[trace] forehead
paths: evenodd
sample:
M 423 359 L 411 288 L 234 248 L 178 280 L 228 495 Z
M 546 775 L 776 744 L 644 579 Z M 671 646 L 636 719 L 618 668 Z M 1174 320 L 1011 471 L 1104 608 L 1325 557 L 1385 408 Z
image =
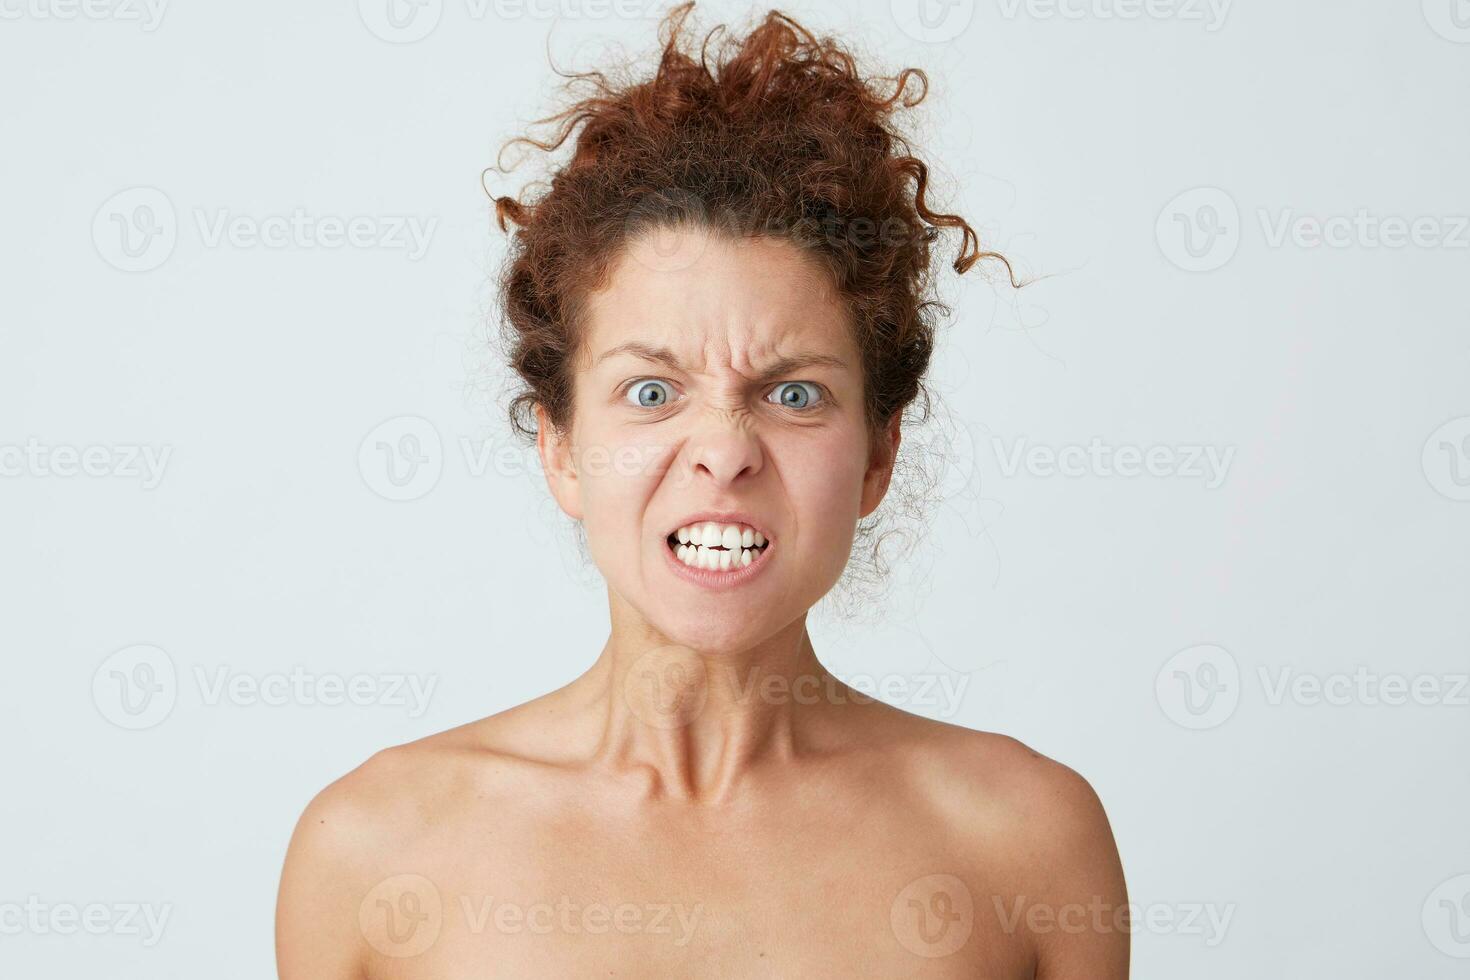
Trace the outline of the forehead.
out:
M 846 308 L 820 264 L 791 243 L 767 237 L 735 240 L 700 229 L 662 229 L 633 240 L 613 262 L 604 288 L 587 297 L 584 343 L 588 363 L 594 364 L 603 352 L 632 340 L 669 348 L 694 370 L 753 369 L 797 350 L 832 354 L 855 366 L 855 351 Z

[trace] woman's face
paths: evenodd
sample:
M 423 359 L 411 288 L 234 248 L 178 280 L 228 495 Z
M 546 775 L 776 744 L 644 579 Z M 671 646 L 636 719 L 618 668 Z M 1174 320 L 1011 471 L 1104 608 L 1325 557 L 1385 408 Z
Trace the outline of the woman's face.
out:
M 543 419 L 540 447 L 547 476 L 561 509 L 584 524 L 591 555 L 612 589 L 670 642 L 708 652 L 747 649 L 797 620 L 837 582 L 847 559 L 858 520 L 876 508 L 887 486 L 898 437 L 895 423 L 871 450 L 864 422 L 862 368 L 844 308 L 815 263 L 786 241 L 766 237 L 738 242 L 697 229 L 664 229 L 634 240 L 614 264 L 606 287 L 589 298 L 583 344 L 575 376 L 575 409 L 569 444 L 555 436 Z M 719 533 L 726 524 L 758 531 L 769 541 L 763 549 L 724 534 L 702 557 L 694 549 L 709 531 L 695 529 L 692 545 L 679 547 L 679 529 L 708 524 L 712 514 Z M 731 570 L 720 570 L 719 551 L 729 547 Z

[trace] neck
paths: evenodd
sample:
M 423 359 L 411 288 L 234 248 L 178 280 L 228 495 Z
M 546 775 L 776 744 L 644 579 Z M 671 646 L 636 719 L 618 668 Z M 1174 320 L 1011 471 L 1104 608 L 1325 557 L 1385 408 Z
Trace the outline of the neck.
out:
M 791 758 L 797 749 L 802 723 L 822 700 L 810 696 L 836 681 L 817 660 L 803 616 L 776 634 L 746 649 L 696 650 L 671 642 L 614 593 L 610 593 L 611 633 L 598 660 L 582 678 L 595 689 L 605 718 L 596 755 L 608 768 L 646 778 L 649 797 L 716 803 L 730 798 L 741 780 L 762 765 Z

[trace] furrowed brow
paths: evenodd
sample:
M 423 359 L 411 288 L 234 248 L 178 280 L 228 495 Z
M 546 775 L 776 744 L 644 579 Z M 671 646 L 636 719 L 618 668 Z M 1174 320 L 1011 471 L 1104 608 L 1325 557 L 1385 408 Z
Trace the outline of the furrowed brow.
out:
M 781 358 L 760 372 L 758 378 L 761 382 L 772 381 L 793 374 L 810 367 L 828 367 L 843 371 L 848 364 L 839 357 L 815 352 L 805 352 Z
M 676 369 L 683 370 L 682 366 L 672 351 L 667 348 L 654 346 L 640 342 L 634 341 L 617 345 L 602 353 L 597 360 L 597 364 L 611 357 L 621 354 L 628 354 L 641 359 L 664 364 Z
M 759 372 L 758 381 L 771 381 L 809 367 L 828 367 L 840 370 L 847 368 L 847 362 L 836 356 L 815 352 L 803 352 L 780 358 Z M 628 354 L 650 362 L 661 363 L 677 370 L 686 370 L 674 353 L 666 348 L 635 341 L 617 345 L 599 355 L 597 363 L 619 354 Z

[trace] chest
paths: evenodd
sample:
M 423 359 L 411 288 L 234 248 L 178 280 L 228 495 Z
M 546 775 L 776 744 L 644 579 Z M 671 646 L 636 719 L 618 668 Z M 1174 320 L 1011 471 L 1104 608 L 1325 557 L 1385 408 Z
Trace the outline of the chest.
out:
M 363 931 L 376 955 L 369 974 L 373 980 L 400 980 L 581 975 L 756 977 L 850 976 L 1030 977 L 1028 944 L 1004 915 L 1006 890 L 985 871 L 915 826 L 906 829 L 876 816 L 869 821 L 761 821 L 759 830 L 673 831 L 650 824 L 579 822 L 574 826 L 502 826 L 479 841 L 469 835 L 452 848 L 430 841 L 406 867 L 416 870 L 389 876 L 363 902 Z

